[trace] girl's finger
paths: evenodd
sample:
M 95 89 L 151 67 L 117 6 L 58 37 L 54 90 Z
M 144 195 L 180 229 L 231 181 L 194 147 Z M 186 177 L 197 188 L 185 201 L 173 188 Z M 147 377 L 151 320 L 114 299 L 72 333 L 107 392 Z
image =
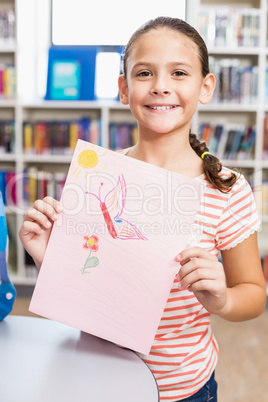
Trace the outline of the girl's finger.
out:
M 35 234 L 40 235 L 44 233 L 44 231 L 40 225 L 32 221 L 24 221 L 20 232 L 22 236 L 26 236 L 30 233 L 31 233 Z
M 221 266 L 220 262 L 218 261 L 199 258 L 193 258 L 183 265 L 181 265 L 181 267 L 179 271 L 179 276 L 182 278 L 191 272 L 200 269 L 207 268 L 215 271 L 216 270 Z
M 192 292 L 207 291 L 211 293 L 212 294 L 215 292 L 216 288 L 216 284 L 215 280 L 204 279 L 191 284 L 188 288 L 189 291 Z
M 181 265 L 183 265 L 193 258 L 202 258 L 214 261 L 218 260 L 217 259 L 217 257 L 213 255 L 208 251 L 200 247 L 191 247 L 193 248 L 188 248 L 179 253 L 175 258 L 176 261 L 180 262 Z
M 48 196 L 44 198 L 43 197 L 43 202 L 44 202 L 51 205 L 54 208 L 57 213 L 61 213 L 63 211 L 63 207 L 61 203 L 53 198 Z
M 204 268 L 199 268 L 189 273 L 182 278 L 181 279 L 181 286 L 184 288 L 197 282 L 205 280 L 214 280 L 219 279 L 219 274 L 217 270 L 210 269 Z
M 47 229 L 48 227 L 49 229 L 52 225 L 51 221 L 50 221 L 46 215 L 34 208 L 30 208 L 27 212 L 24 223 L 29 221 L 31 222 L 35 222 L 40 225 Z M 54 219 L 55 221 L 55 218 Z
M 33 205 L 33 207 L 32 209 L 36 210 L 46 216 L 51 220 L 54 221 L 58 219 L 58 213 L 56 209 L 56 204 L 53 202 L 49 200 L 49 202 L 48 202 L 41 200 L 36 200 Z M 51 200 L 53 200 L 50 196 Z

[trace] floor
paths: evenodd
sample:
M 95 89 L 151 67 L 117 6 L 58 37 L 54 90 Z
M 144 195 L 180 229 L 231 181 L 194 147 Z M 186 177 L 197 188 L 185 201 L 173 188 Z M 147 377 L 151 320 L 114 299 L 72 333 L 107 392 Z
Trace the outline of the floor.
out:
M 259 318 L 247 322 L 239 323 L 233 323 L 227 322 L 217 317 L 213 317 L 212 324 L 220 349 L 220 357 L 216 372 L 216 377 L 219 387 L 218 402 L 268 402 L 268 308 Z M 14 304 L 12 314 L 19 315 L 27 315 L 36 316 L 28 311 L 30 297 L 17 297 Z

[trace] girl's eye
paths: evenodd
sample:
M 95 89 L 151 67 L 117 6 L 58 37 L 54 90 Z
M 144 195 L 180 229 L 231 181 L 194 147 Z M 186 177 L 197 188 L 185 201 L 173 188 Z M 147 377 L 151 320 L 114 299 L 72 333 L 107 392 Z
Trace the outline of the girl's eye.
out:
M 140 72 L 136 75 L 139 77 L 146 77 L 151 76 L 151 73 L 148 71 L 144 71 Z
M 185 72 L 178 70 L 179 71 L 175 71 L 173 74 L 173 75 L 178 76 L 184 76 L 187 74 Z

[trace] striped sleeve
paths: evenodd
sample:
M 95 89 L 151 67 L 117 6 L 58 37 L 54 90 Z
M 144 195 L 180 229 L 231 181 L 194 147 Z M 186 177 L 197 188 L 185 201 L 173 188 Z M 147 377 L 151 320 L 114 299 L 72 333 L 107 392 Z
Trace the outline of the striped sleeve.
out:
M 242 174 L 237 181 L 228 198 L 226 206 L 223 210 L 217 227 L 216 236 L 216 242 L 218 250 L 226 250 L 234 247 L 260 228 L 260 221 L 251 187 Z

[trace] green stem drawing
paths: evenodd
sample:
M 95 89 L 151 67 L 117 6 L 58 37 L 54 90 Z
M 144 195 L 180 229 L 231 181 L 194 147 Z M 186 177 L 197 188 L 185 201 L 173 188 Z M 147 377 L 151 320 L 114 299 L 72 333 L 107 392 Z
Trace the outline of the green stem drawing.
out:
M 99 265 L 99 259 L 96 257 L 91 257 L 91 253 L 92 251 L 90 248 L 90 252 L 88 257 L 85 263 L 83 268 L 81 270 L 82 274 L 86 273 L 90 273 L 90 271 L 86 271 L 86 269 L 95 267 Z

